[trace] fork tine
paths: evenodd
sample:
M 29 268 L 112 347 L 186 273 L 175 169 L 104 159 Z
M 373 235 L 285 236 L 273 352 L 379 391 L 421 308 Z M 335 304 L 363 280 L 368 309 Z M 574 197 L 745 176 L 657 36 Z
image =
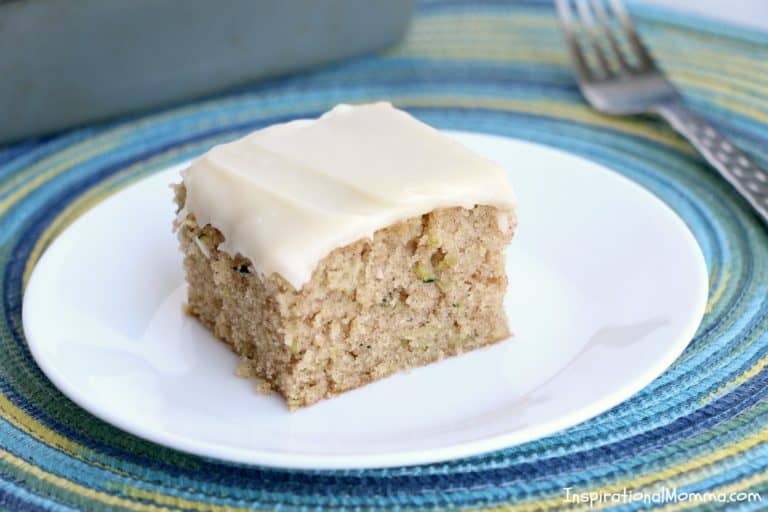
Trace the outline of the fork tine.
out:
M 582 25 L 586 27 L 587 36 L 596 55 L 603 74 L 608 77 L 614 74 L 600 42 L 597 27 L 589 5 L 587 0 L 576 0 L 577 11 L 578 10 Z
M 629 63 L 626 59 L 623 52 L 620 47 L 616 38 L 602 0 L 592 0 L 592 8 L 596 15 L 613 51 L 614 56 L 616 57 L 621 67 L 625 71 L 631 71 L 631 67 Z
M 585 59 L 578 41 L 575 35 L 574 28 L 573 14 L 568 0 L 556 0 L 556 7 L 560 23 L 575 70 L 579 81 L 590 81 L 592 73 Z
M 625 34 L 629 41 L 637 60 L 640 64 L 640 69 L 654 68 L 655 64 L 650 54 L 638 36 L 633 23 L 627 11 L 620 0 L 611 0 L 610 3 L 614 14 L 619 21 Z

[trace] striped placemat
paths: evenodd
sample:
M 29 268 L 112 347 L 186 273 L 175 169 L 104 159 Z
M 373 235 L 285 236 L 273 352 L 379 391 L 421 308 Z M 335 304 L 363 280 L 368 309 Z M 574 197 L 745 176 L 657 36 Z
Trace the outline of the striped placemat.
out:
M 357 509 L 496 508 L 532 510 L 574 508 L 574 492 L 619 493 L 601 497 L 595 507 L 624 506 L 627 510 L 658 506 L 673 509 L 703 505 L 687 493 L 712 492 L 707 507 L 768 510 L 768 230 L 686 144 L 655 118 L 608 118 L 587 109 L 575 86 L 550 2 L 450 1 L 422 2 L 405 42 L 389 52 L 310 74 L 272 81 L 233 94 L 111 124 L 95 126 L 0 149 L 0 298 L 0 506 L 10 510 L 185 510 L 339 508 Z M 387 98 L 437 127 L 502 134 L 556 146 L 601 162 L 647 187 L 673 207 L 693 230 L 705 254 L 711 277 L 711 298 L 698 335 L 674 366 L 631 400 L 586 423 L 545 439 L 488 455 L 429 466 L 369 471 L 302 472 L 239 466 L 181 454 L 128 435 L 96 419 L 63 397 L 43 376 L 31 358 L 22 333 L 21 304 L 24 283 L 42 250 L 70 221 L 115 190 L 146 175 L 266 124 L 318 113 L 341 101 L 359 102 Z M 723 27 L 663 11 L 634 8 L 643 36 L 690 103 L 766 166 L 768 155 L 768 35 Z M 646 502 L 622 503 L 623 492 L 647 493 Z M 761 493 L 765 501 L 746 501 L 748 492 Z

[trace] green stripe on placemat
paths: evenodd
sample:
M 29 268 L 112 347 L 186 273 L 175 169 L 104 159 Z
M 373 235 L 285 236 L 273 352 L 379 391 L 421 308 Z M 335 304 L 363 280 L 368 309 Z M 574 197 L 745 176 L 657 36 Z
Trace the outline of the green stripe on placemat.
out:
M 611 118 L 590 111 L 576 89 L 550 2 L 479 1 L 433 1 L 422 3 L 404 43 L 386 53 L 307 74 L 264 83 L 236 93 L 121 122 L 96 126 L 0 149 L 0 246 L 2 310 L 0 329 L 0 507 L 11 510 L 184 510 L 340 508 L 353 509 L 501 508 L 532 510 L 565 508 L 565 492 L 656 492 L 660 486 L 684 492 L 761 493 L 767 501 L 738 503 L 745 509 L 767 509 L 768 505 L 768 232 L 744 203 L 671 129 L 651 117 Z M 427 466 L 369 471 L 291 471 L 234 465 L 182 454 L 130 436 L 96 419 L 63 397 L 38 370 L 26 346 L 21 327 L 21 300 L 24 281 L 44 247 L 77 215 L 127 183 L 268 123 L 322 112 L 340 101 L 358 102 L 386 98 L 437 127 L 501 134 L 555 146 L 596 160 L 642 184 L 668 203 L 691 227 L 704 252 L 710 273 L 711 294 L 706 316 L 694 340 L 674 366 L 630 400 L 593 419 L 557 435 L 487 455 Z M 692 106 L 764 164 L 768 155 L 768 36 L 649 8 L 635 10 L 644 38 Z M 641 501 L 622 505 L 608 500 L 598 504 L 631 510 L 649 507 Z M 698 502 L 680 500 L 666 503 L 669 509 L 702 506 Z M 725 509 L 737 505 L 715 500 L 706 506 Z

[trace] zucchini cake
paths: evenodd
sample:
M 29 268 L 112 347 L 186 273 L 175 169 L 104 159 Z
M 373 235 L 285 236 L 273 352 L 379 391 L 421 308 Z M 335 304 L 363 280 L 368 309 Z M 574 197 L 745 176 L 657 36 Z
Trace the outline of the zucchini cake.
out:
M 316 119 L 305 119 L 274 125 L 227 144 L 216 146 L 182 171 L 182 183 L 175 186 L 178 211 L 175 226 L 183 253 L 188 290 L 188 310 L 241 357 L 241 372 L 259 378 L 281 394 L 292 410 L 402 371 L 504 340 L 510 335 L 502 305 L 507 283 L 503 253 L 517 225 L 513 192 L 503 169 L 386 102 L 358 106 L 340 105 Z

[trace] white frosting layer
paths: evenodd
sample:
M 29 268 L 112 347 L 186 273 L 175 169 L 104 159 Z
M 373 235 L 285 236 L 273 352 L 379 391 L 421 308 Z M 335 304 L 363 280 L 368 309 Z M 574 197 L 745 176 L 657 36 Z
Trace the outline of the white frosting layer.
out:
M 199 225 L 211 224 L 222 232 L 226 240 L 219 248 L 233 255 L 239 253 L 251 260 L 256 270 L 263 275 L 279 273 L 298 290 L 309 280 L 318 262 L 334 249 L 373 235 L 375 231 L 407 218 L 424 214 L 438 208 L 459 206 L 470 208 L 480 204 L 512 209 L 515 204 L 513 192 L 503 169 L 386 102 L 358 106 L 339 105 L 316 120 L 298 120 L 262 129 L 234 142 L 217 146 L 196 160 L 182 174 L 187 193 L 185 211 L 194 214 Z

